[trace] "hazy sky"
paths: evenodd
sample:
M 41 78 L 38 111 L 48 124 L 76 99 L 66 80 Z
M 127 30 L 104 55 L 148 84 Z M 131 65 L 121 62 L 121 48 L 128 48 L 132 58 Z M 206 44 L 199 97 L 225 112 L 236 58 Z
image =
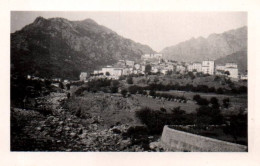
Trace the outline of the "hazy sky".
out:
M 137 42 L 148 45 L 156 51 L 160 51 L 167 46 L 171 46 L 189 39 L 193 37 L 197 37 L 201 36 L 206 37 L 212 33 L 221 33 L 228 30 L 241 27 L 247 25 L 247 12 L 77 12 L 28 12 L 22 11 L 24 12 L 13 11 L 11 14 L 11 32 L 19 30 L 26 25 L 32 23 L 36 17 L 41 16 L 45 18 L 60 17 L 66 18 L 69 20 L 82 20 L 88 18 L 95 20 L 99 24 L 106 26 L 124 37 L 129 38 Z

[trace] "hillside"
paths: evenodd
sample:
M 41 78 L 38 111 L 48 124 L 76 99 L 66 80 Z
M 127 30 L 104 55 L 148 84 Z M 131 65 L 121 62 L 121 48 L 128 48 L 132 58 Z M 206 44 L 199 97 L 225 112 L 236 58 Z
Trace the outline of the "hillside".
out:
M 102 66 L 112 64 L 118 60 L 126 58 L 126 59 L 139 60 L 142 54 L 154 52 L 150 47 L 135 42 L 129 39 L 125 39 L 106 27 L 97 24 L 94 20 L 88 19 L 81 21 L 71 21 L 61 18 L 56 18 L 46 19 L 42 17 L 38 17 L 33 23 L 26 26 L 22 29 L 11 34 L 11 68 L 12 74 L 16 73 L 24 75 L 29 74 L 44 77 L 56 77 L 76 79 L 81 71 L 85 71 L 90 72 Z
M 239 72 L 245 74 L 247 70 L 247 50 L 243 50 L 232 54 L 225 57 L 220 58 L 215 61 L 216 64 L 224 64 L 229 62 L 233 62 L 238 64 L 238 66 Z
M 212 34 L 210 35 L 206 38 L 203 37 L 193 38 L 187 41 L 180 43 L 176 45 L 165 48 L 160 52 L 164 54 L 165 58 L 174 60 L 179 61 L 191 62 L 194 61 L 201 61 L 206 59 L 215 60 L 217 59 L 245 49 L 247 48 L 247 27 L 243 27 L 237 29 L 228 31 L 220 34 Z

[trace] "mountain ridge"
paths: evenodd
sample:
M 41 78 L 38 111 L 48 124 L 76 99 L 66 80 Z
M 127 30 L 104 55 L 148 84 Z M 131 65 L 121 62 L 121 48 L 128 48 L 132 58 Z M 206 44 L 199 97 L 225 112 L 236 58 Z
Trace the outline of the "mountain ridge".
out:
M 88 19 L 81 21 L 72 21 L 62 18 L 52 18 L 46 19 L 42 17 L 37 17 L 32 23 L 27 25 L 22 29 L 11 34 L 11 72 L 25 75 L 30 74 L 45 77 L 77 78 L 81 71 L 85 71 L 90 72 L 103 66 L 112 64 L 120 59 L 139 60 L 144 53 L 155 53 L 149 46 L 138 43 L 130 39 L 124 38 L 108 28 L 97 23 L 94 20 Z
M 163 53 L 165 58 L 180 61 L 190 62 L 195 61 L 201 61 L 207 59 L 215 60 L 221 57 L 224 57 L 231 54 L 241 50 L 247 49 L 247 26 L 243 26 L 243 27 L 223 32 L 224 33 L 215 33 L 211 34 L 206 38 L 199 36 L 201 37 L 194 38 L 194 37 L 188 40 L 184 41 L 172 46 L 169 46 L 163 49 L 160 53 Z

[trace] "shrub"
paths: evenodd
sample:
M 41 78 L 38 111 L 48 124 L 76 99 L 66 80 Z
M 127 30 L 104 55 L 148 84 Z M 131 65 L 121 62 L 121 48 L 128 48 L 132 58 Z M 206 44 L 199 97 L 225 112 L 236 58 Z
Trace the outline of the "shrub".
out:
M 112 80 L 111 82 L 111 86 L 114 87 L 118 87 L 120 83 L 119 82 L 118 80 Z
M 142 94 L 144 95 L 147 95 L 147 92 L 145 91 L 144 90 Z
M 149 64 L 145 66 L 145 73 L 148 74 L 150 73 L 152 68 L 151 65 L 150 66 Z
M 210 104 L 211 103 L 213 108 L 219 108 L 219 106 L 218 99 L 216 97 L 212 97 L 210 100 Z
M 82 95 L 83 92 L 87 90 L 89 90 L 89 88 L 87 87 L 80 87 L 75 91 L 75 95 L 78 96 Z
M 67 91 L 68 90 L 70 90 L 70 84 L 66 84 Z
M 110 73 L 108 72 L 105 73 L 106 76 L 110 76 Z
M 240 86 L 238 89 L 239 92 L 242 93 L 247 93 L 247 87 L 245 86 Z
M 119 80 L 125 80 L 125 76 L 123 75 L 119 77 Z
M 121 90 L 121 93 L 123 97 L 126 97 L 128 91 L 126 89 L 122 89 L 124 90 Z
M 135 85 L 128 87 L 128 91 L 132 94 L 136 94 L 139 89 L 139 87 Z
M 133 84 L 133 78 L 130 76 L 129 76 L 126 81 L 128 84 Z
M 224 98 L 223 101 L 223 106 L 224 108 L 228 108 L 230 104 L 230 99 L 228 98 Z
M 193 98 L 193 100 L 197 102 L 201 97 L 200 95 L 194 95 Z
M 197 124 L 200 125 L 209 125 L 213 124 L 214 125 L 218 125 L 223 123 L 223 117 L 220 113 L 220 110 L 219 109 L 215 109 L 207 106 L 202 106 L 197 109 L 196 110 L 197 120 Z
M 209 101 L 205 98 L 200 97 L 200 95 L 194 95 L 193 100 L 197 102 L 198 105 L 208 105 L 209 103 Z
M 111 92 L 112 93 L 117 93 L 118 91 L 118 87 L 112 87 L 110 88 Z
M 162 107 L 161 106 L 160 111 L 165 112 L 166 112 L 166 109 Z
M 171 113 L 167 113 L 166 110 L 162 109 L 157 111 L 151 109 L 147 107 L 141 109 L 135 113 L 136 117 L 140 119 L 142 123 L 146 125 L 150 134 L 161 134 L 162 131 L 164 126 L 167 125 L 174 125 L 193 124 L 194 122 L 194 115 L 190 114 L 186 114 L 185 111 L 181 110 L 180 107 L 177 107 L 173 109 Z
M 131 126 L 131 127 L 127 129 L 127 131 L 122 135 L 124 136 L 131 137 L 135 137 L 139 135 L 146 135 L 148 134 L 148 130 L 146 126 Z
M 219 94 L 223 94 L 224 92 L 222 88 L 221 87 L 217 89 L 216 93 Z
M 237 115 L 232 115 L 228 118 L 230 118 L 230 123 L 226 125 L 226 126 L 223 131 L 225 132 L 223 133 L 229 134 L 233 137 L 236 142 L 238 141 L 238 137 L 247 137 L 247 114 L 239 114 Z M 246 144 L 245 142 L 241 142 L 242 144 Z
M 149 95 L 155 97 L 156 93 L 154 90 L 150 90 Z

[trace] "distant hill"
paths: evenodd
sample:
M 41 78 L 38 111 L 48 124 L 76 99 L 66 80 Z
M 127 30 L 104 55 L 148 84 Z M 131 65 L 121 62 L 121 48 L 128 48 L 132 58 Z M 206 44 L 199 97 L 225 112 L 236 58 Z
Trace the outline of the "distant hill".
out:
M 102 66 L 112 64 L 120 59 L 124 59 L 139 60 L 142 54 L 147 53 L 154 53 L 154 51 L 149 47 L 122 37 L 108 28 L 97 24 L 94 20 L 88 19 L 81 21 L 72 21 L 62 18 L 56 18 L 46 19 L 42 17 L 38 17 L 33 23 L 26 26 L 22 29 L 11 34 L 11 72 L 24 75 L 29 74 L 44 77 L 78 78 L 80 72 L 85 71 L 89 72 Z
M 189 62 L 207 60 L 205 59 L 215 60 L 219 58 L 224 57 L 231 54 L 239 51 L 244 50 L 247 48 L 247 26 L 233 30 L 228 31 L 220 34 L 212 34 L 210 35 L 206 38 L 201 37 L 197 38 L 193 38 L 187 41 L 178 44 L 173 46 L 168 47 L 162 50 L 161 53 L 163 53 L 165 58 L 174 60 L 179 61 Z
M 239 72 L 245 74 L 247 71 L 247 50 L 243 50 L 232 54 L 225 57 L 220 58 L 215 61 L 216 64 L 224 64 L 229 62 L 233 62 L 238 64 L 238 66 Z

